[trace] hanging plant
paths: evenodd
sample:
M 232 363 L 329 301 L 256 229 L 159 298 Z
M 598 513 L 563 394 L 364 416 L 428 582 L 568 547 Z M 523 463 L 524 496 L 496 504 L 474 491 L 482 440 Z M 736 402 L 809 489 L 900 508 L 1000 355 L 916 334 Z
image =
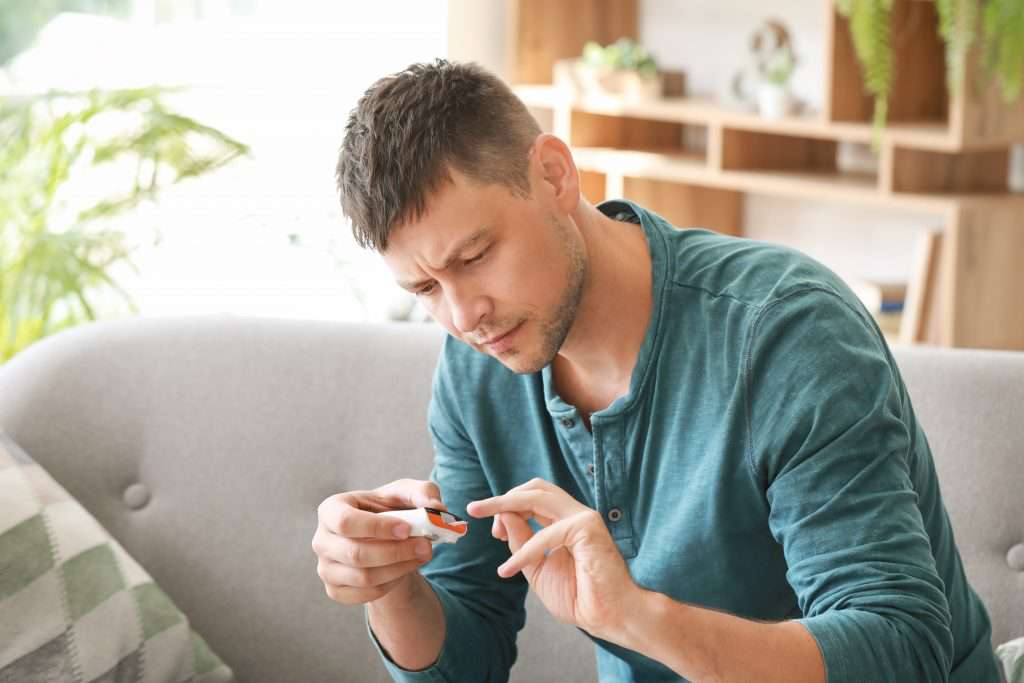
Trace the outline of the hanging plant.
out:
M 877 144 L 877 132 L 884 124 L 887 118 L 889 96 L 892 84 L 893 73 L 890 20 L 893 0 L 837 0 L 836 7 L 841 14 L 849 19 L 849 25 L 855 51 L 862 66 L 865 91 L 874 97 L 874 107 L 873 120 L 875 127 Z
M 1008 104 L 1014 101 L 1020 96 L 1024 79 L 1024 2 L 1020 0 L 988 0 L 983 11 L 982 25 L 983 29 L 983 59 L 988 75 L 997 74 L 1004 99 Z
M 947 88 L 950 93 L 958 92 L 963 79 L 968 51 L 975 39 L 978 16 L 978 0 L 934 0 L 938 16 L 938 24 L 939 32 L 945 44 Z
M 938 31 L 945 44 L 947 86 L 950 93 L 957 94 L 965 81 L 964 73 L 970 48 L 977 38 L 979 17 L 981 21 L 981 46 L 984 68 L 983 76 L 998 78 L 1005 102 L 1011 103 L 1018 98 L 1024 85 L 1024 0 L 934 0 L 938 17 Z M 837 11 L 849 20 L 849 28 L 855 51 L 861 65 L 865 91 L 875 99 L 873 120 L 876 136 L 887 119 L 889 96 L 892 88 L 893 66 L 891 27 L 890 19 L 893 0 L 834 0 Z

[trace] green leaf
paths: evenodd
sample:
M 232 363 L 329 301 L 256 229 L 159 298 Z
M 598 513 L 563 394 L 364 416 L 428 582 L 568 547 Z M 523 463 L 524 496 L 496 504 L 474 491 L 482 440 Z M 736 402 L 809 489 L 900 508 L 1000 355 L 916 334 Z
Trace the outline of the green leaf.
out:
M 95 303 L 106 291 L 131 312 L 138 310 L 130 296 L 109 274 L 114 266 L 135 267 L 127 233 L 112 226 L 117 218 L 146 200 L 156 200 L 167 185 L 203 175 L 249 153 L 248 147 L 219 130 L 167 109 L 160 97 L 173 89 L 156 87 L 115 90 L 57 91 L 0 99 L 0 199 L 0 362 L 46 335 L 103 315 Z M 58 212 L 67 219 L 60 189 L 98 165 L 124 159 L 154 170 L 145 183 L 130 178 L 122 187 L 112 187 L 88 208 L 78 211 L 72 226 L 56 225 Z M 119 130 L 99 137 L 90 122 L 104 115 L 132 113 L 139 124 L 135 130 Z
M 988 77 L 998 77 L 1004 100 L 1008 103 L 1014 102 L 1020 96 L 1024 82 L 1024 3 L 1020 0 L 988 0 L 982 13 L 982 45 L 983 61 Z

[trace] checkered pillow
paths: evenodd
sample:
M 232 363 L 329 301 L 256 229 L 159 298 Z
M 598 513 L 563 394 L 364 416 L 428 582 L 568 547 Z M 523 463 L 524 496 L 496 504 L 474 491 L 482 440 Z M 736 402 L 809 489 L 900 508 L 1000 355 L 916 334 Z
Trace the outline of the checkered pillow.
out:
M 1007 683 L 1024 683 L 1024 636 L 1003 644 L 996 648 L 996 653 L 1002 662 L 1004 669 Z
M 74 498 L 8 437 L 0 431 L 0 683 L 18 681 L 59 681 L 119 683 L 178 682 L 209 683 L 235 680 L 232 673 L 189 626 L 189 621 L 150 577 Z

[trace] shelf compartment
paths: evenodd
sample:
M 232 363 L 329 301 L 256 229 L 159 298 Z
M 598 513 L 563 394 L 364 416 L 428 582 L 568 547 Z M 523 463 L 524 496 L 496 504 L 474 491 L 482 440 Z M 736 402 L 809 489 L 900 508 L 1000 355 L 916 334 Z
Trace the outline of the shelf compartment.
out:
M 892 192 L 929 193 L 1008 193 L 1009 149 L 1001 149 L 954 153 L 898 147 L 893 148 L 893 162 L 891 188 Z
M 625 176 L 623 180 L 623 195 L 662 216 L 677 227 L 693 227 L 704 228 L 731 235 L 742 236 L 744 193 L 734 190 L 639 177 Z
M 722 133 L 721 170 L 771 170 L 823 172 L 833 174 L 838 173 L 837 162 L 837 141 L 725 128 Z
M 938 18 L 935 3 L 910 0 L 894 0 L 890 17 L 893 64 L 893 80 L 888 106 L 888 122 L 939 123 L 948 128 L 949 116 L 949 95 L 946 85 L 946 63 L 944 46 L 938 31 Z M 831 26 L 829 32 L 831 43 L 827 52 L 827 89 L 825 101 L 825 118 L 833 122 L 872 122 L 875 98 L 865 94 L 861 65 L 855 53 L 848 20 L 830 3 Z
M 876 168 L 853 171 L 841 169 L 838 163 L 839 145 L 837 141 L 739 130 L 725 129 L 722 134 L 721 171 L 741 173 L 748 183 L 769 190 L 795 183 L 805 191 L 840 195 L 874 193 L 878 191 L 878 173 Z
M 706 127 L 685 125 L 681 123 L 612 116 L 575 110 L 570 110 L 567 122 L 563 113 L 561 126 L 557 114 L 555 127 L 572 147 L 595 147 L 685 154 L 702 159 L 705 155 L 705 148 L 692 146 L 689 140 L 698 138 Z M 690 127 L 698 130 L 687 131 Z

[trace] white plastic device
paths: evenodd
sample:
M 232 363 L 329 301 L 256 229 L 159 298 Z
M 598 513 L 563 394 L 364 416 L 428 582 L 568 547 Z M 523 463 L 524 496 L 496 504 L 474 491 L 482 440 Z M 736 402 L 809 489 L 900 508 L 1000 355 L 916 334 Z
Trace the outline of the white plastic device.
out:
M 425 537 L 436 543 L 455 543 L 468 532 L 468 523 L 454 514 L 432 508 L 415 508 L 417 509 L 386 511 L 378 514 L 400 519 L 408 523 L 411 527 L 410 537 Z

